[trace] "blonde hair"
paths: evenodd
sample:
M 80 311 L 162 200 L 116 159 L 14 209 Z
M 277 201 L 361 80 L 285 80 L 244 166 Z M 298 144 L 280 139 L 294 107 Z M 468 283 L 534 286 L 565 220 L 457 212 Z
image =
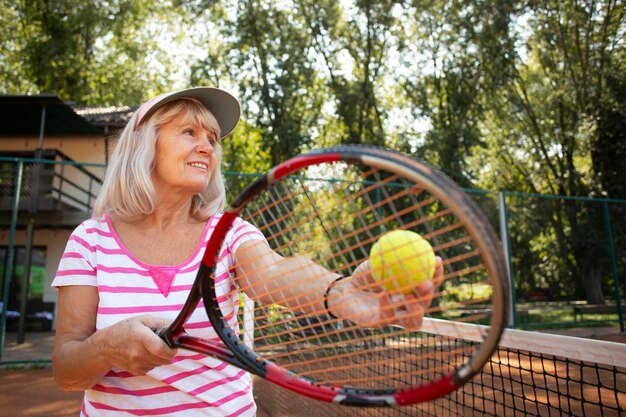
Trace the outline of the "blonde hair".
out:
M 158 108 L 152 116 L 135 128 L 138 111 L 134 114 L 119 137 L 106 172 L 102 188 L 93 206 L 93 216 L 100 219 L 105 213 L 131 221 L 138 220 L 154 212 L 156 204 L 156 193 L 151 176 L 155 161 L 156 145 L 160 128 L 177 116 L 181 115 L 185 117 L 184 123 L 191 122 L 200 124 L 206 129 L 214 133 L 216 137 L 220 138 L 220 129 L 215 117 L 197 100 L 189 98 L 171 101 Z M 189 215 L 199 220 L 205 220 L 224 208 L 226 198 L 224 185 L 220 169 L 222 158 L 221 146 L 217 143 L 214 147 L 217 164 L 206 189 L 192 198 Z

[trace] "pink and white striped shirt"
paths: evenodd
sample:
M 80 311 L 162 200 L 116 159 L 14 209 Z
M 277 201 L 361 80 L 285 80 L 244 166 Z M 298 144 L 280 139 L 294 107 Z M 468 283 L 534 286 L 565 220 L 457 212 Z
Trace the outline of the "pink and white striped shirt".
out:
M 102 329 L 129 317 L 146 314 L 173 320 L 185 301 L 199 267 L 206 243 L 221 215 L 214 215 L 209 221 L 193 255 L 181 264 L 173 266 L 153 265 L 141 262 L 129 252 L 113 229 L 110 218 L 87 220 L 77 227 L 70 237 L 52 287 L 75 285 L 97 286 L 99 295 L 96 328 Z M 138 415 L 147 416 L 255 416 L 256 410 L 252 395 L 252 382 L 249 373 L 210 357 L 180 349 L 171 364 L 155 368 L 145 375 L 137 376 L 118 369 L 112 369 L 94 386 L 85 392 L 81 415 L 85 417 Z M 260 230 L 238 218 L 226 238 L 216 271 L 216 291 L 222 298 L 222 308 L 232 327 L 237 328 L 238 293 L 234 290 L 234 253 L 245 240 L 265 239 Z M 185 327 L 188 333 L 210 339 L 218 339 L 201 304 Z

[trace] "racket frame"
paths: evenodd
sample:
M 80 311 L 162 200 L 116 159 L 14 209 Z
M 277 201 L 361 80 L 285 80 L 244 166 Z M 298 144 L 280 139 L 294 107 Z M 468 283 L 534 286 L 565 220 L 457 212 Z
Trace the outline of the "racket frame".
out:
M 495 350 L 506 324 L 510 306 L 508 270 L 497 237 L 477 205 L 452 180 L 434 168 L 397 152 L 363 145 L 349 145 L 333 148 L 316 150 L 290 159 L 272 169 L 245 188 L 223 213 L 210 237 L 195 281 L 188 297 L 178 316 L 169 327 L 156 331 L 170 347 L 183 348 L 210 355 L 292 391 L 318 400 L 356 406 L 389 406 L 408 405 L 435 399 L 452 392 L 479 372 Z M 457 368 L 451 373 L 433 382 L 415 387 L 377 390 L 348 388 L 327 384 L 321 384 L 311 379 L 294 374 L 263 358 L 246 346 L 222 315 L 215 291 L 215 271 L 220 251 L 227 233 L 247 203 L 269 186 L 309 166 L 341 161 L 350 162 L 362 162 L 369 166 L 402 173 L 406 177 L 420 184 L 441 201 L 462 221 L 478 247 L 490 252 L 492 256 L 483 256 L 487 273 L 492 285 L 494 301 L 489 331 L 480 348 L 474 352 L 470 360 Z M 190 336 L 184 331 L 184 325 L 202 299 L 211 324 L 223 343 Z

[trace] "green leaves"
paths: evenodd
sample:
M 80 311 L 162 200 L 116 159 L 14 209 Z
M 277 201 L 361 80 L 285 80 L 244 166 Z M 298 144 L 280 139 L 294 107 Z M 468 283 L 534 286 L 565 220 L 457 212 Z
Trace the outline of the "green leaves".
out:
M 274 164 L 306 149 L 339 143 L 363 143 L 387 146 L 411 152 L 444 170 L 462 185 L 573 195 L 604 194 L 623 198 L 623 189 L 610 179 L 619 169 L 619 158 L 611 158 L 610 145 L 620 138 L 622 112 L 621 85 L 625 78 L 623 36 L 625 7 L 621 2 L 519 1 L 497 0 L 476 1 L 426 0 L 399 1 L 265 0 L 179 0 L 163 3 L 144 0 L 95 1 L 35 0 L 2 3 L 0 32 L 4 41 L 0 56 L 0 93 L 55 92 L 63 99 L 83 104 L 136 104 L 160 92 L 189 85 L 218 85 L 235 92 L 242 101 L 246 138 L 252 130 L 250 164 Z M 241 166 L 239 155 L 224 154 L 230 167 Z
M 168 77 L 145 70 L 151 66 L 151 60 L 159 54 L 159 47 L 146 29 L 152 20 L 163 21 L 166 16 L 164 10 L 145 0 L 132 0 L 103 2 L 92 0 L 77 2 L 66 0 L 34 0 L 2 4 L 2 13 L 8 26 L 3 25 L 4 39 L 11 39 L 9 48 L 5 49 L 0 67 L 2 92 L 18 94 L 47 92 L 58 94 L 61 99 L 83 104 L 137 104 L 157 85 L 163 83 Z

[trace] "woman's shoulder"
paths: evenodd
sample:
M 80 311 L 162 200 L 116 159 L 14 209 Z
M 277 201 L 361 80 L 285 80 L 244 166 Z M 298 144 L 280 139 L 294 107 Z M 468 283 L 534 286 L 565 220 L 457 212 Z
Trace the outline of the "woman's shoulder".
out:
M 106 217 L 97 218 L 92 217 L 83 221 L 74 229 L 73 234 L 82 236 L 95 235 L 110 235 L 111 233 L 110 223 Z
M 236 232 L 243 228 L 252 228 L 256 229 L 256 226 L 239 216 L 235 216 L 237 217 L 227 219 L 231 222 L 230 227 L 230 232 Z M 224 215 L 224 212 L 219 212 L 209 217 L 207 224 L 207 228 L 214 228 L 221 220 Z

